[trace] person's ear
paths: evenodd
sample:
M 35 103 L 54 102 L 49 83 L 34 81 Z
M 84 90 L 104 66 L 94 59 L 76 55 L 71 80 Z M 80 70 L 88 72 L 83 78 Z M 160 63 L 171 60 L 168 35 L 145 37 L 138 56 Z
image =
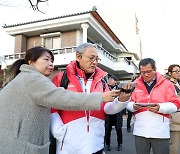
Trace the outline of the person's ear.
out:
M 29 65 L 32 65 L 33 62 L 30 60 L 28 62 Z
M 82 54 L 78 53 L 76 53 L 76 59 L 79 63 L 79 61 L 82 57 Z
M 168 74 L 170 77 L 172 73 L 170 72 L 168 72 Z

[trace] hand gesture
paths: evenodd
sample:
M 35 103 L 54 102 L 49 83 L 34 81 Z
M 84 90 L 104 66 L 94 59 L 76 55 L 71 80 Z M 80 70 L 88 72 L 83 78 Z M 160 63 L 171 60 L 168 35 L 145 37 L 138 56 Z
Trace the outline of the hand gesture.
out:
M 131 91 L 129 94 L 128 90 L 132 88 L 132 83 L 127 83 L 123 86 L 123 90 L 120 91 L 119 97 L 119 101 L 124 102 L 128 100 L 129 98 L 130 100 Z M 127 90 L 127 91 L 126 92 L 126 90 Z
M 140 110 L 142 107 L 141 106 L 134 103 L 133 108 L 136 110 Z
M 157 113 L 159 110 L 160 106 L 161 105 L 157 104 L 154 106 L 147 106 L 147 109 L 152 112 Z
M 114 100 L 114 98 L 118 96 L 120 91 L 121 90 L 114 90 L 110 91 L 102 93 L 103 102 L 110 102 Z

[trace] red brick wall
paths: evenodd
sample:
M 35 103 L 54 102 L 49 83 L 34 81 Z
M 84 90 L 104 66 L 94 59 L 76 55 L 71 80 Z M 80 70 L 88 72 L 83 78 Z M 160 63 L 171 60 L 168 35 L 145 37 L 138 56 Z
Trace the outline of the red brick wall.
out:
M 15 38 L 15 44 L 14 53 L 24 52 L 28 51 L 26 50 L 35 46 L 42 46 L 42 38 L 40 36 L 28 37 L 27 37 L 23 35 L 16 35 Z M 61 46 L 62 48 L 67 47 L 76 46 L 76 31 L 74 30 L 72 31 L 62 32 L 61 39 Z
M 63 32 L 61 36 L 61 46 L 62 48 L 65 47 L 69 47 L 77 45 L 76 44 L 76 31 L 70 31 L 66 32 Z
M 27 48 L 27 40 L 26 36 L 22 35 L 16 35 L 15 38 L 15 44 L 14 53 L 17 53 L 26 52 Z
M 27 38 L 27 49 L 29 49 L 36 46 L 42 46 L 41 38 L 42 39 L 40 36 L 35 36 L 33 37 Z

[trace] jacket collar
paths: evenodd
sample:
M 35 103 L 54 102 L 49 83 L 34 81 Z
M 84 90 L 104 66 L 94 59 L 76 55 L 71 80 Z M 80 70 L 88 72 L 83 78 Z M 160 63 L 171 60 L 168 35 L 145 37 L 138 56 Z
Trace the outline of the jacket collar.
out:
M 75 61 L 71 61 L 73 62 L 70 62 L 66 68 L 67 72 L 67 75 L 72 76 L 76 76 L 78 72 L 78 74 L 79 76 L 84 78 L 85 80 L 86 78 L 86 76 L 84 71 L 79 68 L 78 69 L 77 62 Z M 107 74 L 107 72 L 104 72 L 101 68 L 97 67 L 96 66 L 95 72 L 89 77 L 92 78 L 101 79 L 105 77 Z
M 156 85 L 158 85 L 166 79 L 160 74 L 161 73 L 156 72 Z M 140 84 L 144 84 L 144 81 L 141 75 L 134 81 L 136 81 L 140 83 Z
M 43 75 L 43 74 L 39 72 L 36 68 L 30 65 L 26 64 L 22 64 L 20 67 L 20 71 L 23 72 L 33 72 L 31 71 L 36 72 Z

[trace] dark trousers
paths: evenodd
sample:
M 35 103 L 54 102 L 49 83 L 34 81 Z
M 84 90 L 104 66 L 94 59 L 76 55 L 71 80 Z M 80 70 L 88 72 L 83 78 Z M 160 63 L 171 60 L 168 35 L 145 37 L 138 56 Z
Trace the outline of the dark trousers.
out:
M 133 115 L 133 112 L 128 111 L 127 124 L 127 129 L 130 129 L 131 128 L 131 124 L 130 126 L 131 122 L 131 119 Z
M 105 139 L 106 145 L 110 145 L 111 143 L 110 138 L 111 140 L 111 137 L 112 125 L 109 125 L 106 129 Z M 121 144 L 122 144 L 122 128 L 121 127 L 118 129 L 115 127 L 116 128 L 117 140 L 118 145 Z
M 151 149 L 152 147 L 153 154 L 169 154 L 169 139 L 165 139 L 151 138 L 147 138 L 143 137 L 135 136 L 135 142 L 136 150 L 137 154 L 150 154 Z
M 50 132 L 50 143 L 49 150 L 49 154 L 56 154 L 56 140 L 52 135 Z

